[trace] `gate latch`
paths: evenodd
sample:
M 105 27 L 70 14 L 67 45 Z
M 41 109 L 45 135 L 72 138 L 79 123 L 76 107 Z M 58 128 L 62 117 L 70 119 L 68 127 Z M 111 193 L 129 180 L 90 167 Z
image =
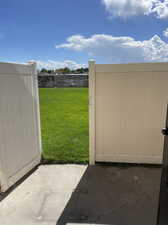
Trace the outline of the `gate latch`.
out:
M 166 136 L 167 134 L 168 136 L 168 127 L 162 129 L 162 134 Z

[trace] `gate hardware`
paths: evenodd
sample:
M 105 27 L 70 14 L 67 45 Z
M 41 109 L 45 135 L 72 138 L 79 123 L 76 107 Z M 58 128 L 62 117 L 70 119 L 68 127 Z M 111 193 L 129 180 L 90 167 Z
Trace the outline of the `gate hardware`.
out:
M 166 136 L 167 134 L 168 136 L 168 127 L 162 129 L 162 134 Z

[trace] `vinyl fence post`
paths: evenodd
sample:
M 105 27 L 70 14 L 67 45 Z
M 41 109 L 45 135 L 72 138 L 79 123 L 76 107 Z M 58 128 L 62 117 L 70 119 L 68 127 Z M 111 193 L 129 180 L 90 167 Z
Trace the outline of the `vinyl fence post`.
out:
M 38 147 L 41 154 L 42 156 L 42 148 L 41 131 L 41 127 L 40 112 L 39 95 L 38 78 L 37 67 L 37 63 L 35 62 L 28 62 L 28 64 L 32 66 L 33 79 L 34 83 L 34 89 L 35 101 L 36 117 L 36 126 L 38 138 Z
M 91 60 L 89 62 L 89 163 L 90 165 L 94 165 L 95 163 L 95 82 L 96 78 L 95 69 L 95 61 Z

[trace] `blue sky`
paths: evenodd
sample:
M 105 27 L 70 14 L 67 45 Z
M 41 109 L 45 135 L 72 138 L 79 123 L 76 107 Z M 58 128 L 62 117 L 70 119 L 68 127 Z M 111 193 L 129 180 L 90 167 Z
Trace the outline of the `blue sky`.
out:
M 26 62 L 35 59 L 40 67 L 46 67 L 57 68 L 66 66 L 75 67 L 80 67 L 87 63 L 90 58 L 94 59 L 99 63 L 115 63 L 157 61 L 168 61 L 168 24 L 168 0 L 46 0 L 7 0 L 1 2 L 0 9 L 0 61 L 11 62 Z

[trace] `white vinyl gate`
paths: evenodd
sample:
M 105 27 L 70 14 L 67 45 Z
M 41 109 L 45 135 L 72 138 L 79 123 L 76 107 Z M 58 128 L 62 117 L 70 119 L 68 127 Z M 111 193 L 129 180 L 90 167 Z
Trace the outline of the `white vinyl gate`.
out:
M 89 68 L 90 104 L 90 163 L 94 165 L 95 161 L 99 162 L 117 162 L 140 163 L 154 163 L 158 164 L 162 162 L 163 136 L 161 134 L 161 130 L 164 126 L 165 121 L 168 96 L 168 63 L 151 63 L 129 64 L 96 64 L 90 61 Z
M 0 191 L 5 191 L 35 166 L 40 163 L 41 153 L 41 142 L 40 125 L 39 108 L 38 85 L 36 70 L 36 66 L 34 63 L 24 64 L 0 63 Z

